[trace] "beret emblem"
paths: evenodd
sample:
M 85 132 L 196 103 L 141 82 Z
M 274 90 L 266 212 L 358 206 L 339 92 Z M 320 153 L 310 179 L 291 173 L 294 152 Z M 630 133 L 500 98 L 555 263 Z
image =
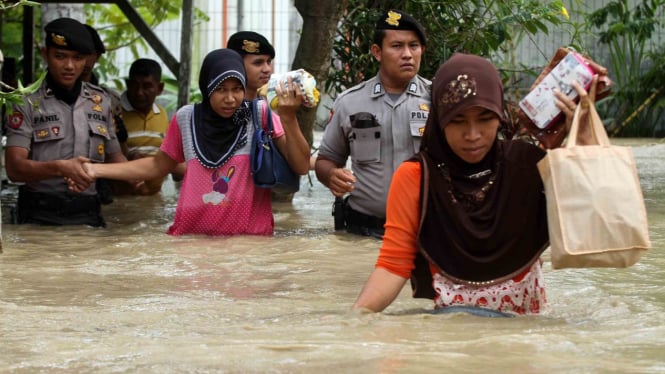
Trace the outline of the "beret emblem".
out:
M 242 49 L 243 50 L 248 53 L 258 53 L 259 51 L 260 44 L 261 43 L 248 40 L 243 40 L 243 44 Z
M 392 11 L 388 11 L 388 16 L 385 21 L 388 24 L 395 27 L 399 26 L 399 20 L 401 19 L 402 15 L 399 13 Z
M 67 46 L 66 38 L 64 36 L 53 33 L 51 33 L 51 38 L 53 43 L 59 46 Z

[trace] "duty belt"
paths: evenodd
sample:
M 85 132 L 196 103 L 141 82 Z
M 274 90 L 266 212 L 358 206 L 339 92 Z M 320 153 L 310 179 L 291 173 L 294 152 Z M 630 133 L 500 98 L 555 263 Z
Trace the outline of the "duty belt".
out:
M 104 220 L 101 216 L 101 205 L 97 196 L 70 195 L 64 194 L 50 194 L 32 191 L 28 190 L 24 185 L 19 188 L 18 207 L 19 223 L 30 223 L 60 225 L 81 224 L 85 224 L 93 226 L 105 226 Z

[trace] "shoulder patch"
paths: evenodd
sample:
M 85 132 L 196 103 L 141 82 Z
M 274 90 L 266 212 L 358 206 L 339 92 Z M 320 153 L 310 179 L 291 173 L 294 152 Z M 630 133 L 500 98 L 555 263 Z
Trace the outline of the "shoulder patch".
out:
M 8 120 L 8 124 L 10 128 L 15 129 L 19 129 L 23 122 L 23 116 L 21 112 L 15 111 L 9 116 Z

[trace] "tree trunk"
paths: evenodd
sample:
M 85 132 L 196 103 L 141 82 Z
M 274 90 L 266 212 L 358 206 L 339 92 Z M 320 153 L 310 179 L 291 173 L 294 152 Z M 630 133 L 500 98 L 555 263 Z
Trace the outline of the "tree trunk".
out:
M 341 17 L 342 11 L 346 4 L 346 0 L 341 1 L 335 0 L 295 0 L 295 6 L 303 20 L 303 24 L 301 36 L 292 65 L 292 70 L 303 68 L 315 77 L 319 91 L 323 91 L 330 66 L 333 41 L 338 23 Z M 298 110 L 297 117 L 302 132 L 309 144 L 313 145 L 313 128 L 316 117 L 316 108 L 306 108 L 302 107 Z M 273 201 L 286 202 L 292 201 L 294 194 L 281 194 L 273 192 L 272 197 Z
M 295 0 L 295 6 L 303 20 L 303 24 L 301 36 L 292 65 L 292 69 L 303 68 L 316 78 L 319 91 L 323 92 L 331 62 L 331 56 L 333 41 L 336 35 L 337 26 L 347 1 L 331 0 Z M 301 108 L 298 113 L 298 120 L 302 131 L 309 144 L 313 144 L 313 127 L 316 116 L 316 109 Z

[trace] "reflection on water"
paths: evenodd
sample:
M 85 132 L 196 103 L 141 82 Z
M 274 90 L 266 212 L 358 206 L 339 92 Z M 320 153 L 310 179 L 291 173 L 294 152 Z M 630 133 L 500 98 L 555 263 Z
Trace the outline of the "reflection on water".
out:
M 221 371 L 230 372 L 419 372 L 450 369 L 459 372 L 665 372 L 665 254 L 665 143 L 634 147 L 648 210 L 653 248 L 637 265 L 627 269 L 589 269 L 551 270 L 546 252 L 546 277 L 550 310 L 543 316 L 505 319 L 489 319 L 458 314 L 432 315 L 430 301 L 411 299 L 408 287 L 384 314 L 360 315 L 348 311 L 375 262 L 379 242 L 333 232 L 330 212 L 332 197 L 317 181 L 311 188 L 306 181 L 292 204 L 275 204 L 276 236 L 217 238 L 194 236 L 173 238 L 164 233 L 173 218 L 177 193 L 170 182 L 162 196 L 116 198 L 116 202 L 104 209 L 109 228 L 3 226 L 4 253 L 0 255 L 0 346 L 0 368 L 8 371 L 141 372 Z

